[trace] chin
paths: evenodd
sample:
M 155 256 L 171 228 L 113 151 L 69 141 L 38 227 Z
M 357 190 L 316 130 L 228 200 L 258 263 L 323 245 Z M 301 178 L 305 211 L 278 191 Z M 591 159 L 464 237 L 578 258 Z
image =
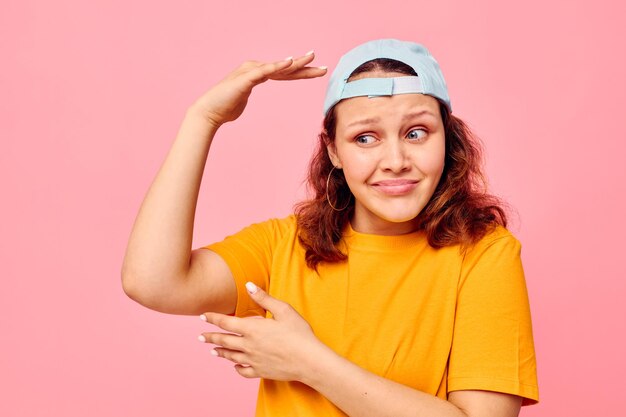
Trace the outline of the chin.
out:
M 371 224 L 378 224 L 382 227 L 382 223 L 387 223 L 388 226 L 397 225 L 415 222 L 423 207 L 419 202 L 414 201 L 407 201 L 405 198 L 404 201 L 398 200 L 392 202 L 388 201 L 383 202 L 377 201 L 371 201 L 366 205 L 357 203 L 357 207 L 355 207 L 355 215 L 359 217 L 364 221 Z
M 391 223 L 403 223 L 410 222 L 416 219 L 419 214 L 420 213 L 418 213 L 414 214 L 401 216 L 399 215 L 385 216 L 377 216 L 381 218 L 381 219 Z
M 420 213 L 421 209 L 405 209 L 401 210 L 396 210 L 392 211 L 388 210 L 372 211 L 372 213 L 381 219 L 388 222 L 393 223 L 404 223 L 409 222 L 415 220 Z

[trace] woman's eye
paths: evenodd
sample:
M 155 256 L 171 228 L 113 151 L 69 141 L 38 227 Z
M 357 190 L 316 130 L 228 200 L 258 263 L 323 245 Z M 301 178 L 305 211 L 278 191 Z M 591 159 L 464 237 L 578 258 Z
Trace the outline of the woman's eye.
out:
M 356 137 L 355 141 L 360 144 L 362 144 L 366 145 L 374 143 L 375 139 L 373 136 L 369 135 L 363 135 Z
M 425 130 L 420 128 L 421 129 L 413 129 L 407 134 L 407 138 L 410 140 L 419 140 L 423 139 L 426 135 L 426 131 Z

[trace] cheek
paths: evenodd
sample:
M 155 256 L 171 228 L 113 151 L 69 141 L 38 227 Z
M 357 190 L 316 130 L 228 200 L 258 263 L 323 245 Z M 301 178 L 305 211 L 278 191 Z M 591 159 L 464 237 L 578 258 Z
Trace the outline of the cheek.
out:
M 376 163 L 373 155 L 364 153 L 352 153 L 346 158 L 342 158 L 344 174 L 349 184 L 352 182 L 361 182 L 367 180 L 374 172 L 376 168 Z
M 430 149 L 426 152 L 420 153 L 417 158 L 417 164 L 421 171 L 425 173 L 432 174 L 441 174 L 444 167 L 445 155 L 445 146 L 443 142 L 441 143 L 437 143 Z

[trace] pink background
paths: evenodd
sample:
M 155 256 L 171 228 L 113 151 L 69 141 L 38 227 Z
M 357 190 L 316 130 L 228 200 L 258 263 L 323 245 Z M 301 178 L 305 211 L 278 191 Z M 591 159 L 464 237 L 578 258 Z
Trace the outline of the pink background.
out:
M 541 404 L 523 409 L 522 416 L 619 416 L 626 361 L 623 255 L 625 234 L 624 99 L 626 91 L 624 50 L 623 1 L 439 1 L 374 2 L 338 1 L 298 2 L 278 0 L 270 2 L 149 1 L 3 0 L 0 15 L 0 189 L 2 196 L 0 223 L 0 416 L 91 416 L 252 415 L 258 381 L 241 379 L 226 361 L 213 358 L 195 337 L 206 328 L 197 317 L 163 315 L 146 309 L 126 298 L 120 286 L 120 268 L 129 232 L 144 195 L 175 137 L 185 109 L 202 93 L 245 59 L 274 60 L 316 49 L 318 65 L 333 67 L 341 53 L 363 41 L 382 36 L 423 42 L 439 60 L 448 83 L 455 114 L 467 121 L 486 144 L 487 170 L 493 190 L 518 210 L 509 229 L 521 240 L 531 302 L 538 362 Z M 222 130 L 211 151 L 198 204 L 194 248 L 216 241 L 252 222 L 285 215 L 303 194 L 301 182 L 319 125 L 326 78 L 301 82 L 266 84 L 257 89 L 242 119 Z

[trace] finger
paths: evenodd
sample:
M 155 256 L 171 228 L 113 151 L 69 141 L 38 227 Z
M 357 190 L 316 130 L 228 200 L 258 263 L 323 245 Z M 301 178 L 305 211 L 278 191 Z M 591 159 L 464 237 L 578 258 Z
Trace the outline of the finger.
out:
M 314 60 L 315 54 L 313 49 L 302 56 L 295 59 L 293 57 L 289 57 L 282 61 L 277 62 L 282 65 L 275 66 L 278 63 L 268 64 L 269 66 L 274 65 L 274 67 L 268 70 L 273 72 L 270 74 L 266 73 L 267 77 L 271 78 L 275 78 L 279 74 L 287 74 L 298 71 L 303 68 Z M 284 65 L 285 61 L 288 62 L 291 60 L 291 63 L 288 65 Z M 261 66 L 258 62 L 257 67 Z
M 327 72 L 327 67 L 321 66 L 323 67 L 305 67 L 293 72 L 285 73 L 287 74 L 278 73 L 270 75 L 270 79 L 279 80 L 309 79 L 324 76 Z
M 247 74 L 251 82 L 255 84 L 261 83 L 269 79 L 270 75 L 285 69 L 289 67 L 293 64 L 293 57 L 289 57 L 281 61 L 275 61 L 277 62 L 263 64 L 254 68 L 250 70 Z
M 201 315 L 200 319 L 216 326 L 224 330 L 235 333 L 242 334 L 247 327 L 245 323 L 241 318 L 223 314 L 211 312 L 208 312 Z
M 253 367 L 249 366 L 243 366 L 237 363 L 234 367 L 237 372 L 242 376 L 246 378 L 259 378 L 260 376 Z
M 304 66 L 308 64 L 313 61 L 315 57 L 315 53 L 314 50 L 310 50 L 312 51 L 309 51 L 301 57 L 297 58 L 295 63 L 298 65 Z
M 243 338 L 239 335 L 223 333 L 215 332 L 206 332 L 198 336 L 198 340 L 203 343 L 210 343 L 232 349 L 241 351 L 245 351 L 244 346 Z
M 211 353 L 215 356 L 223 358 L 235 363 L 236 364 L 242 364 L 248 366 L 247 363 L 248 359 L 245 353 L 237 350 L 229 349 L 222 347 L 215 347 Z
M 315 57 L 314 51 L 312 50 L 304 55 L 293 60 L 292 64 L 284 69 L 278 71 L 282 73 L 287 73 L 298 70 L 304 67 L 313 61 Z
M 315 55 L 313 51 L 309 51 L 307 54 L 294 60 L 293 64 L 290 66 L 273 74 L 270 78 L 275 79 L 280 79 L 277 77 L 283 76 L 287 76 L 291 74 L 299 72 L 306 68 L 308 73 L 312 69 L 314 69 L 313 72 L 318 74 L 315 76 L 323 75 L 323 74 L 327 68 L 324 66 L 309 66 L 314 59 Z M 321 69 L 322 73 L 319 73 Z
M 246 282 L 246 288 L 251 298 L 260 306 L 266 310 L 270 311 L 275 318 L 278 319 L 286 315 L 291 308 L 288 304 L 271 296 L 251 282 Z

